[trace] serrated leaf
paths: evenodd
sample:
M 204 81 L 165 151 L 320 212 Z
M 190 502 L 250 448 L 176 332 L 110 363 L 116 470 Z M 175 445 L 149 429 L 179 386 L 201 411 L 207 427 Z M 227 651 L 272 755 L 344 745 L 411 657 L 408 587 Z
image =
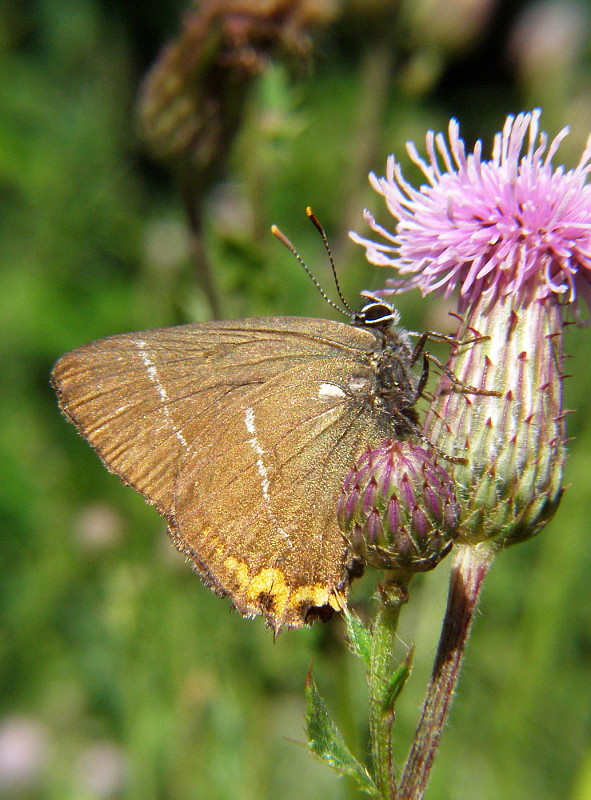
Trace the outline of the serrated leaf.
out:
M 396 701 L 409 677 L 412 670 L 412 661 L 414 653 L 414 646 L 409 651 L 403 663 L 398 667 L 393 675 L 383 699 L 383 711 L 393 711 Z
M 344 614 L 346 622 L 348 637 L 351 651 L 360 657 L 368 668 L 370 667 L 371 657 L 371 636 L 370 632 L 357 615 L 346 609 Z
M 309 747 L 313 753 L 324 760 L 332 767 L 342 774 L 346 774 L 354 779 L 361 790 L 374 797 L 379 798 L 380 793 L 365 767 L 356 759 L 348 748 L 343 738 L 328 712 L 327 706 L 319 693 L 310 671 L 307 676 L 305 689 L 307 708 L 306 721 Z

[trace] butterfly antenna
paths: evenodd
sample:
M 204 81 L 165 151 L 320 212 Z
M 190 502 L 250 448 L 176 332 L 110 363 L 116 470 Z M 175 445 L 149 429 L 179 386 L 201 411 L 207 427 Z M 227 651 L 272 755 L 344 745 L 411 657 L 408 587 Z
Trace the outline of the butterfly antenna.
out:
M 355 315 L 355 312 L 351 308 L 345 299 L 340 286 L 332 252 L 324 229 L 322 225 L 310 207 L 306 207 L 306 214 L 319 232 L 329 259 L 337 292 L 343 306 L 350 314 Z
M 276 225 L 271 225 L 271 233 L 292 253 L 316 287 L 325 301 L 332 307 L 341 313 L 345 313 L 337 304 L 333 302 L 323 289 L 295 247 L 287 237 Z M 349 310 L 348 305 L 344 303 L 346 309 Z

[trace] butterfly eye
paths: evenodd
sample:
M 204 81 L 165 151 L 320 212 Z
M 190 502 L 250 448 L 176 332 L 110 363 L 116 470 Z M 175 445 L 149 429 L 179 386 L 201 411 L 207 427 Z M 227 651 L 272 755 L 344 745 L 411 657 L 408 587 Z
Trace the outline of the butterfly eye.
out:
M 388 304 L 376 300 L 365 305 L 358 314 L 358 319 L 362 324 L 370 326 L 380 326 L 393 323 L 395 324 L 398 320 L 398 314 L 393 307 Z

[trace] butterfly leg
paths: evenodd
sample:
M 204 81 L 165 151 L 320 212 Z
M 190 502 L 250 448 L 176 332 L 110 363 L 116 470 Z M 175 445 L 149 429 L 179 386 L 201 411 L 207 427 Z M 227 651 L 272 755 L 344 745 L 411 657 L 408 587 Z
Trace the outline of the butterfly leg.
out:
M 486 340 L 491 337 L 486 336 L 476 335 L 470 339 L 460 340 L 452 336 L 435 331 L 429 330 L 419 334 L 409 331 L 410 335 L 417 335 L 418 339 L 413 350 L 411 358 L 411 363 L 415 363 L 423 352 L 426 344 L 429 341 L 443 342 L 452 346 L 459 347 L 476 344 Z
M 423 364 L 421 374 L 418 381 L 416 390 L 417 394 L 417 397 L 423 397 L 425 388 L 429 377 L 430 365 L 428 355 L 426 352 L 423 352 Z
M 472 345 L 484 341 L 490 337 L 482 336 L 476 336 L 472 339 L 460 341 L 452 336 L 432 331 L 427 331 L 420 334 L 411 357 L 411 363 L 415 364 L 421 354 L 423 358 L 423 366 L 417 387 L 417 395 L 422 397 L 429 375 L 429 362 L 435 364 L 451 381 L 453 390 L 461 393 L 485 396 L 500 396 L 499 392 L 475 387 L 464 383 L 437 357 L 424 349 L 427 341 L 438 341 L 447 343 L 454 346 Z
M 454 372 L 444 365 L 439 358 L 428 352 L 424 352 L 423 358 L 435 364 L 452 383 L 451 390 L 465 394 L 471 394 L 481 396 L 492 396 L 497 397 L 502 396 L 500 392 L 493 390 L 489 390 L 466 384 L 457 377 Z M 418 380 L 420 385 L 421 379 Z M 423 373 L 425 371 L 423 367 Z

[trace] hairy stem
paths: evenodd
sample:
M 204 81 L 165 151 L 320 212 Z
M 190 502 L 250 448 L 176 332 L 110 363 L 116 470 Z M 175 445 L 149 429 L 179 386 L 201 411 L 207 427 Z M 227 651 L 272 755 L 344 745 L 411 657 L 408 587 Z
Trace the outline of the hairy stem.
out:
M 447 608 L 431 678 L 427 691 L 421 715 L 396 796 L 397 800 L 421 800 L 427 785 L 436 752 L 458 679 L 466 645 L 483 581 L 492 562 L 494 551 L 485 545 L 475 546 L 461 545 L 457 548 L 452 567 Z
M 382 797 L 389 800 L 395 796 L 395 782 L 391 748 L 391 737 L 394 718 L 394 712 L 389 701 L 391 684 L 397 666 L 394 651 L 398 621 L 401 608 L 408 598 L 407 589 L 409 576 L 389 573 L 388 579 L 380 589 L 380 601 L 373 627 L 372 638 L 371 661 L 369 675 L 369 713 L 371 748 L 375 779 Z

